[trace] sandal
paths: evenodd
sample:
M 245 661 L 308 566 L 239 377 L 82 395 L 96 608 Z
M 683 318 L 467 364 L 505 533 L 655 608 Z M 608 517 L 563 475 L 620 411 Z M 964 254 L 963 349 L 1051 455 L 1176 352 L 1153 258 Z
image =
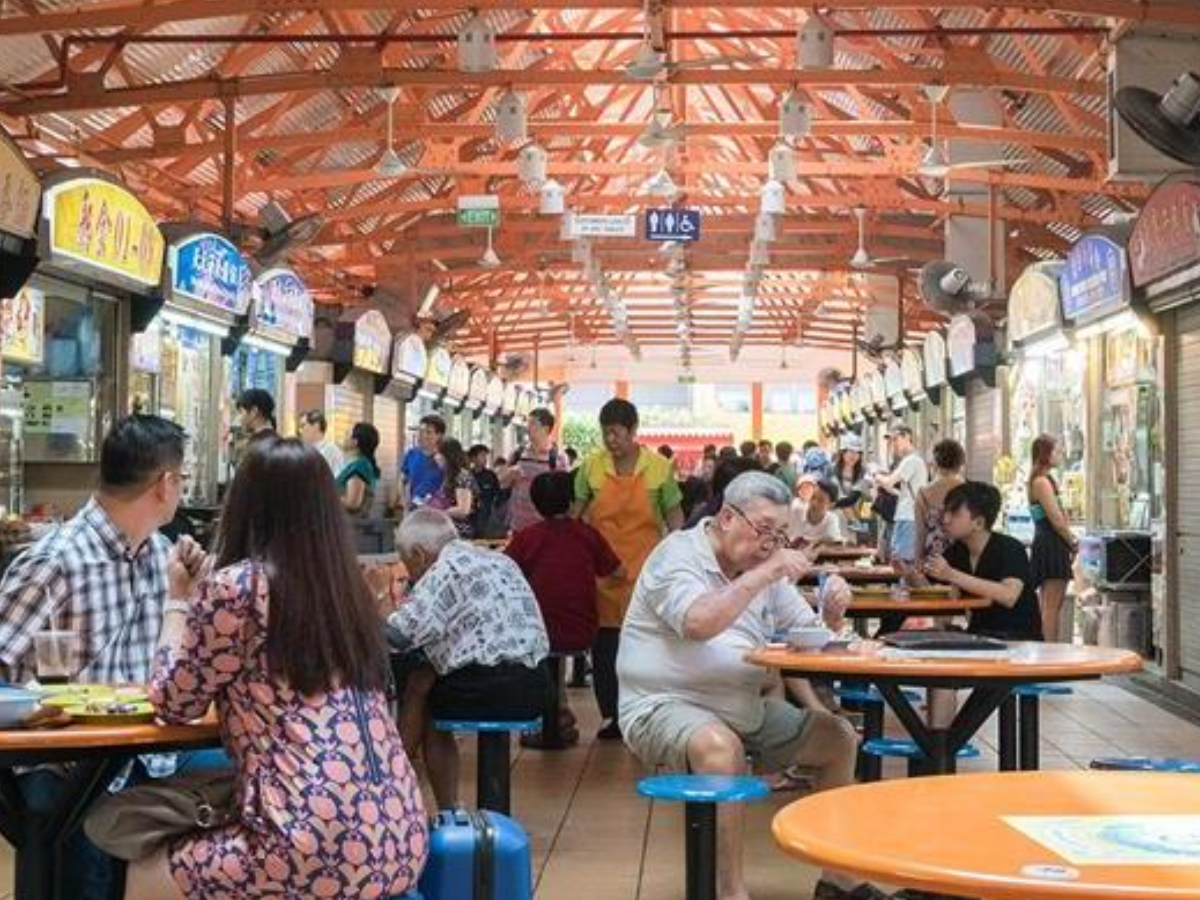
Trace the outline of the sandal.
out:
M 815 787 L 815 778 L 806 770 L 798 766 L 792 766 L 781 771 L 770 784 L 770 788 L 773 793 L 811 792 Z

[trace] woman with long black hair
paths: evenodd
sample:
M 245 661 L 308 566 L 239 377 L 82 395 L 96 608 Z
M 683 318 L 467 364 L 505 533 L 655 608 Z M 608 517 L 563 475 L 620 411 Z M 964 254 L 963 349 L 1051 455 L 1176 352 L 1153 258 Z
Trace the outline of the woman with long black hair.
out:
M 128 868 L 125 900 L 173 900 L 396 896 L 413 888 L 427 852 L 427 835 L 420 791 L 391 715 L 385 693 L 387 659 L 381 613 L 357 565 L 348 524 L 324 458 L 298 440 L 267 436 L 252 444 L 231 485 L 222 517 L 214 567 L 189 602 L 167 607 L 150 698 L 160 718 L 172 722 L 193 721 L 215 705 L 224 745 L 235 768 L 234 816 L 229 825 L 188 834 Z
M 337 485 L 342 495 L 342 504 L 345 510 L 359 520 L 370 518 L 375 512 L 375 496 L 381 472 L 375 457 L 380 441 L 379 431 L 368 423 L 358 423 L 353 428 L 345 446 L 346 462 L 337 476 Z
M 1062 636 L 1070 640 L 1070 635 L 1059 636 L 1059 623 L 1061 610 L 1069 584 L 1073 576 L 1073 560 L 1078 548 L 1078 541 L 1071 529 L 1069 519 L 1061 506 L 1059 488 L 1052 474 L 1053 468 L 1061 463 L 1061 454 L 1056 437 L 1043 434 L 1034 440 L 1031 449 L 1031 472 L 1028 484 L 1028 496 L 1031 516 L 1035 525 L 1035 535 L 1031 550 L 1031 568 L 1033 584 L 1039 591 L 1042 625 L 1046 642 L 1057 642 Z
M 478 503 L 479 488 L 471 469 L 466 453 L 459 441 L 449 437 L 440 443 L 435 459 L 443 471 L 442 489 L 431 500 L 430 505 L 447 513 L 453 522 L 460 538 L 469 539 L 475 537 L 474 516 Z

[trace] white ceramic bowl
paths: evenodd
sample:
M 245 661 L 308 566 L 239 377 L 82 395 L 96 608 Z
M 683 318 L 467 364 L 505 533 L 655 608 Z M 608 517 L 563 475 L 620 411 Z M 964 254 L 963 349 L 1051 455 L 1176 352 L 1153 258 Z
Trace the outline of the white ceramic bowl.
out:
M 787 643 L 790 648 L 800 650 L 815 650 L 822 649 L 833 639 L 834 635 L 830 629 L 822 626 L 812 626 L 790 630 L 787 635 Z
M 19 724 L 34 712 L 39 705 L 40 699 L 38 695 L 24 689 L 8 687 L 0 687 L 0 728 L 12 727 Z

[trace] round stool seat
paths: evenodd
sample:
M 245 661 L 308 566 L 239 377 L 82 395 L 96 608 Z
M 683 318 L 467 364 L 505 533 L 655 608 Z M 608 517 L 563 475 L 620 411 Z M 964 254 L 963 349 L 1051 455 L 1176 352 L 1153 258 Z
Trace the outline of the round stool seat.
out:
M 770 795 L 770 789 L 761 779 L 745 776 L 704 775 L 700 774 L 670 774 L 645 778 L 638 783 L 637 790 L 641 796 L 657 800 L 690 803 L 713 803 L 744 802 L 762 799 Z
M 1200 773 L 1200 760 L 1192 760 L 1173 758 L 1130 757 L 1132 758 L 1101 758 L 1093 760 L 1090 764 L 1090 769 L 1099 770 L 1158 772 L 1193 774 Z
M 869 755 L 892 758 L 917 759 L 924 759 L 924 754 L 914 740 L 907 739 L 887 738 L 876 738 L 864 742 L 862 746 L 862 752 Z M 973 745 L 968 744 L 960 749 L 955 756 L 960 759 L 972 759 L 979 758 L 981 752 Z
M 875 686 L 858 684 L 834 687 L 834 693 L 841 701 L 861 704 L 874 703 L 884 703 L 884 698 Z M 917 691 L 909 689 L 902 689 L 901 694 L 911 702 L 919 701 L 921 696 Z
M 522 721 L 452 720 L 435 720 L 434 725 L 437 730 L 450 732 L 483 734 L 492 733 L 532 733 L 540 730 L 541 724 L 539 719 Z
M 1018 686 L 1013 689 L 1013 695 L 1021 697 L 1062 696 L 1071 695 L 1075 692 L 1070 686 L 1061 684 L 1027 684 Z

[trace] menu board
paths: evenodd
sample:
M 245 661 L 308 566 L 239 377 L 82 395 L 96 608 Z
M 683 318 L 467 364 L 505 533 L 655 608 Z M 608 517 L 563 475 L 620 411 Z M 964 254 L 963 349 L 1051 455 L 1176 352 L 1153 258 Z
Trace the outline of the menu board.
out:
M 498 374 L 492 374 L 489 381 L 486 393 L 485 408 L 494 413 L 499 412 L 503 405 L 506 388 L 504 380 Z
M 159 374 L 162 370 L 162 359 L 163 355 L 162 340 L 162 320 L 156 317 L 143 332 L 133 334 L 132 338 L 130 356 L 130 363 L 133 370 L 141 373 Z
M 428 355 L 426 345 L 420 335 L 416 333 L 411 333 L 396 337 L 392 361 L 392 373 L 395 378 L 406 377 L 410 379 L 424 378 L 428 367 Z
M 91 381 L 26 381 L 23 388 L 23 411 L 25 433 L 31 435 L 68 435 L 77 436 L 86 434 L 90 428 L 93 388 Z
M 935 331 L 927 334 L 923 346 L 924 382 L 927 389 L 934 389 L 945 385 L 948 379 L 947 364 L 947 351 L 945 339 L 941 333 Z
M 377 310 L 367 310 L 354 321 L 353 354 L 353 367 L 364 371 L 380 374 L 387 374 L 392 342 L 391 331 L 385 316 Z
M 44 356 L 45 300 L 43 292 L 37 288 L 25 287 L 18 292 L 16 297 L 0 300 L 0 354 L 5 360 L 37 366 L 42 364 Z
M 445 348 L 437 347 L 429 356 L 428 366 L 425 375 L 425 385 L 434 388 L 444 388 L 448 386 L 453 362 L 451 355 Z
M 1153 192 L 1142 209 L 1131 236 L 1128 249 L 1130 270 L 1134 286 L 1143 288 L 1161 279 L 1200 263 L 1200 183 L 1190 180 L 1178 180 L 1165 183 Z
M 1106 236 L 1095 234 L 1082 237 L 1069 254 L 1061 280 L 1061 295 L 1063 315 L 1070 323 L 1091 319 L 1124 309 L 1129 305 L 1131 293 L 1127 258 L 1124 247 Z
M 250 267 L 236 246 L 222 236 L 213 234 L 198 234 L 184 239 L 169 248 L 167 260 L 169 297 L 186 299 L 235 316 L 246 315 L 251 301 L 253 276 Z
M 4 132 L 0 130 L 0 230 L 23 239 L 33 238 L 36 233 L 37 216 L 41 187 L 36 174 L 14 142 Z
M 501 409 L 502 412 L 510 415 L 516 412 L 520 391 L 519 386 L 515 383 L 509 383 L 505 386 Z
M 974 321 L 968 315 L 958 315 L 951 319 L 947 331 L 947 338 L 949 358 L 949 375 L 956 378 L 969 374 L 976 368 L 976 355 L 977 333 Z
M 102 281 L 111 276 L 149 288 L 159 286 L 164 258 L 165 242 L 154 219 L 135 197 L 119 185 L 96 178 L 84 177 L 63 182 L 48 189 L 45 194 L 43 212 L 47 223 L 48 249 L 51 262 L 86 271 Z
M 1011 288 L 1007 314 L 1008 336 L 1011 342 L 1018 345 L 1052 333 L 1061 327 L 1059 285 L 1064 268 L 1062 262 L 1040 262 L 1028 266 Z M 951 353 L 953 357 L 953 339 Z
M 869 373 L 866 377 L 865 382 L 869 391 L 870 403 L 873 406 L 881 409 L 886 407 L 887 403 L 887 392 L 883 374 L 877 370 Z
M 297 341 L 310 338 L 312 334 L 314 309 L 312 297 L 307 288 L 298 276 L 289 269 L 278 268 L 265 271 L 253 283 L 254 321 L 257 326 L 276 330 Z

